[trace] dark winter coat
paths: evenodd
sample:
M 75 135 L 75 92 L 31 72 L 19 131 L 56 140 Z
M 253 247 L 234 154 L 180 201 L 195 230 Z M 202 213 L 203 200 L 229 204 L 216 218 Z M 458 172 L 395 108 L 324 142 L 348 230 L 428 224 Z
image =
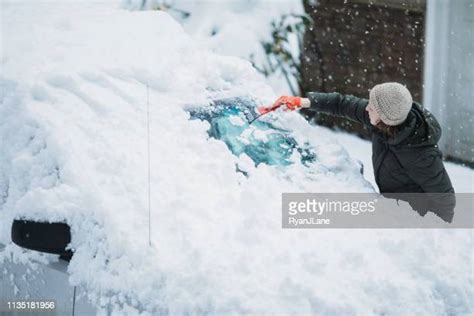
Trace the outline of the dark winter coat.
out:
M 338 93 L 313 93 L 307 95 L 311 102 L 311 110 L 322 112 L 350 119 L 361 123 L 369 127 L 372 133 L 372 162 L 375 175 L 375 179 L 381 193 L 427 193 L 421 201 L 418 194 L 418 199 L 399 198 L 409 202 L 413 208 L 423 216 L 428 211 L 432 211 L 446 221 L 451 222 L 454 212 L 455 201 L 454 190 L 449 177 L 443 165 L 442 154 L 437 145 L 441 135 L 441 128 L 435 117 L 419 104 L 414 102 L 405 122 L 398 126 L 398 131 L 392 139 L 388 137 L 370 123 L 369 115 L 365 109 L 368 104 L 368 100 L 350 96 L 345 96 Z

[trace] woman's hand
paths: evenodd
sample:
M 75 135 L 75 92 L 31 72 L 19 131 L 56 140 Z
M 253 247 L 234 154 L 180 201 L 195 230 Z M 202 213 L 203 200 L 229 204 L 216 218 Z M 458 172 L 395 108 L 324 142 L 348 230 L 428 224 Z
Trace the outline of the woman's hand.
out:
M 310 107 L 310 100 L 306 98 L 304 98 L 293 96 L 280 96 L 273 104 L 272 108 L 277 107 L 286 106 L 285 110 L 292 111 L 296 110 L 300 108 L 306 108 Z

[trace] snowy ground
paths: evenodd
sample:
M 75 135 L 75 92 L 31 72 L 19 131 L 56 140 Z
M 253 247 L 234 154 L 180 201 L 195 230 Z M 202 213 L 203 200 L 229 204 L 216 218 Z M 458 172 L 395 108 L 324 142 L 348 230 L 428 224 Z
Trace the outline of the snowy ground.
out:
M 469 314 L 473 311 L 472 230 L 281 230 L 281 192 L 371 192 L 373 187 L 359 175 L 356 164 L 327 129 L 309 126 L 296 112 L 272 116 L 274 123 L 292 131 L 299 142 L 309 141 L 315 148 L 319 160 L 311 169 L 295 164 L 284 170 L 262 164 L 256 168 L 231 154 L 222 142 L 207 138 L 208 123 L 190 120 L 184 109 L 187 104 L 203 103 L 210 98 L 248 94 L 266 103 L 277 95 L 248 62 L 235 57 L 223 57 L 210 52 L 192 39 L 168 14 L 161 12 L 129 12 L 107 4 L 2 2 L 2 20 L 0 136 L 0 242 L 7 245 L 0 259 L 29 262 L 33 259 L 48 261 L 56 258 L 23 251 L 10 243 L 9 229 L 12 219 L 23 216 L 41 220 L 66 220 L 72 228 L 74 256 L 69 266 L 70 282 L 86 288 L 92 301 L 100 307 L 111 305 L 114 313 L 211 314 L 362 314 L 425 315 Z M 151 247 L 148 243 L 147 172 L 147 103 L 150 112 L 151 186 Z M 234 171 L 236 164 L 247 169 L 250 178 Z

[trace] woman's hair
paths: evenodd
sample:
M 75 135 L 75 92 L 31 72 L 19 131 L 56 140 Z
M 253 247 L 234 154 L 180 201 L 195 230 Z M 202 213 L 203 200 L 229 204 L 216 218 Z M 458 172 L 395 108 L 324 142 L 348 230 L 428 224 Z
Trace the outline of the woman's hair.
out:
M 374 126 L 379 129 L 386 137 L 390 138 L 394 138 L 396 135 L 399 129 L 399 126 L 392 126 L 388 125 L 381 121 L 379 123 Z

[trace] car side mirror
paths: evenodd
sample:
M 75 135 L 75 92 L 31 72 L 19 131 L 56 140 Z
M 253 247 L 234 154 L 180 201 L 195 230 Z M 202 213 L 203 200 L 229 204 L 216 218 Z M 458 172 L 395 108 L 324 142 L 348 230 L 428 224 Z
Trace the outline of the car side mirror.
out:
M 71 241 L 70 226 L 65 223 L 61 223 L 57 222 L 53 223 L 32 221 L 30 220 L 14 220 L 12 225 L 11 236 L 13 242 L 17 245 L 24 248 L 37 251 L 60 255 L 61 259 L 68 261 L 72 258 L 73 252 L 66 248 Z

